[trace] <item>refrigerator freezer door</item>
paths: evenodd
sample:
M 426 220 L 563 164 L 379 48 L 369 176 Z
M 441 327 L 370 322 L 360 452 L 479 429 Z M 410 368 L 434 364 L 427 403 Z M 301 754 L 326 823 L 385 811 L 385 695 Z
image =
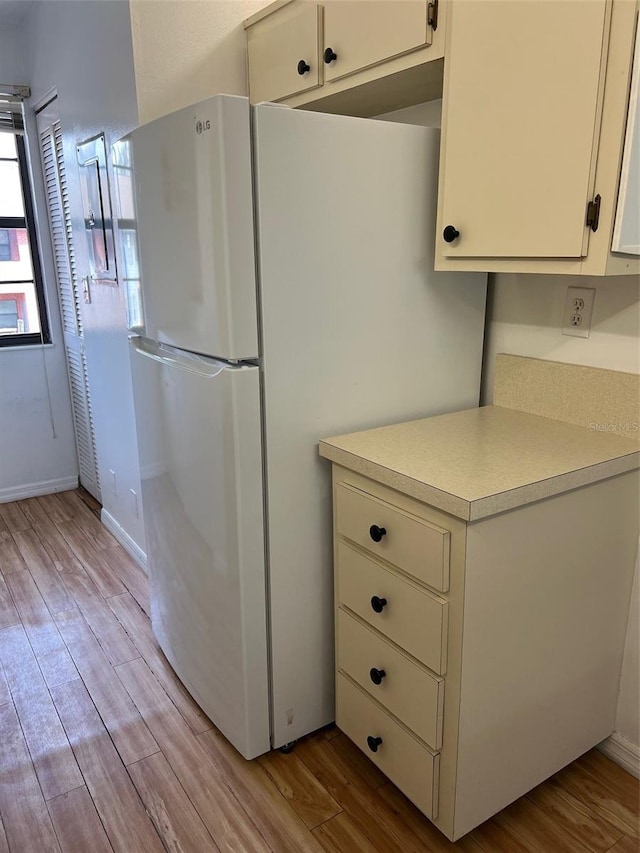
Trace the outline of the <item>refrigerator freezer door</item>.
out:
M 280 110 L 259 106 L 253 113 L 257 139 L 256 178 L 260 254 L 272 640 L 274 747 L 333 720 L 333 671 L 331 485 L 329 466 L 317 456 L 317 441 L 323 437 L 478 405 L 486 287 L 486 275 L 433 272 L 439 131 L 433 129 L 297 110 Z
M 143 308 L 144 336 L 182 349 L 232 360 L 254 358 L 258 355 L 249 114 L 248 99 L 228 96 L 218 96 L 138 128 L 118 144 L 118 160 L 132 165 L 135 185 L 135 221 L 126 227 L 137 229 Z
M 267 655 L 267 643 L 259 371 L 256 366 L 231 367 L 215 360 L 197 357 L 139 338 L 130 339 L 148 552 L 153 630 L 172 667 L 201 708 L 245 757 L 252 758 L 270 749 Z

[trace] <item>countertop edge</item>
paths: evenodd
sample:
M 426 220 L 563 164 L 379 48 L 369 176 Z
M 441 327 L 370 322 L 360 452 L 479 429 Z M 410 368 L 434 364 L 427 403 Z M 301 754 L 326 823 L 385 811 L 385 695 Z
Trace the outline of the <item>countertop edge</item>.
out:
M 320 440 L 318 447 L 320 456 L 332 462 L 430 505 L 466 522 L 475 522 L 491 516 L 551 497 L 625 473 L 636 470 L 640 467 L 640 451 L 634 451 L 628 454 L 505 491 L 470 501 L 445 491 L 325 442 Z
M 469 521 L 476 521 L 541 500 L 552 497 L 638 469 L 640 465 L 640 450 L 630 454 L 590 465 L 582 468 L 479 499 L 471 502 Z
M 327 459 L 333 463 L 367 477 L 372 480 L 430 505 L 464 521 L 470 521 L 472 505 L 469 501 L 398 472 L 321 440 L 318 445 L 320 456 Z

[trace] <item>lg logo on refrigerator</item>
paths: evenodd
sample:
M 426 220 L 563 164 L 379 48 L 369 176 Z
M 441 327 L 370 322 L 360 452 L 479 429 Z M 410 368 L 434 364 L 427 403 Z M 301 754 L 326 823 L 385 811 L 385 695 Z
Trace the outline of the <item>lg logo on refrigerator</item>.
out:
M 196 131 L 199 135 L 206 131 L 211 130 L 211 124 L 209 120 L 204 121 L 196 120 Z

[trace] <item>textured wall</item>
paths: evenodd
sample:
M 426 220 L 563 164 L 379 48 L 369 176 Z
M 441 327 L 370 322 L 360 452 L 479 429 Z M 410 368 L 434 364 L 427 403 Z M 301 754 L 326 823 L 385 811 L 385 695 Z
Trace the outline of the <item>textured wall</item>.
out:
M 131 21 L 140 122 L 143 123 L 218 93 L 247 95 L 245 38 L 242 21 L 267 4 L 262 0 L 131 0 Z

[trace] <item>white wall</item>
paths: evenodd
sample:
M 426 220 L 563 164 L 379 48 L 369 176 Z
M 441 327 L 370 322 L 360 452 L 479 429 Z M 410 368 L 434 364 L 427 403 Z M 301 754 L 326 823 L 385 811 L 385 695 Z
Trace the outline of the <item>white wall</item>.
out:
M 128 3 L 123 2 L 59 0 L 34 4 L 24 22 L 25 63 L 32 92 L 31 104 L 36 103 L 53 87 L 57 88 L 77 261 L 78 276 L 88 273 L 88 265 L 75 145 L 79 142 L 104 131 L 108 146 L 138 123 Z M 143 521 L 133 511 L 130 488 L 140 494 L 139 472 L 127 336 L 123 288 L 93 284 L 91 305 L 82 305 L 88 371 L 92 397 L 104 509 L 144 551 Z M 117 495 L 112 490 L 109 469 L 116 471 L 118 482 Z
M 490 402 L 495 354 L 503 352 L 638 373 L 640 369 L 640 277 L 626 276 L 604 278 L 551 275 L 497 274 L 492 277 L 490 316 L 485 351 L 485 402 Z M 595 298 L 591 333 L 588 339 L 562 335 L 562 321 L 568 286 L 595 288 Z
M 247 95 L 245 35 L 241 22 L 266 4 L 264 0 L 136 0 L 130 0 L 131 18 L 140 122 L 144 123 L 202 99 L 221 93 Z
M 61 335 L 57 296 L 49 268 L 45 265 L 46 292 L 53 345 L 42 347 L 0 349 L 0 501 L 10 500 L 59 488 L 70 488 L 77 480 L 78 473 L 67 377 Z M 24 60 L 24 49 L 21 30 L 16 26 L 0 27 L 0 81 L 4 83 L 28 84 L 29 78 Z M 42 259 L 50 256 L 47 231 L 41 246 Z M 35 210 L 39 216 L 46 215 L 41 205 Z

